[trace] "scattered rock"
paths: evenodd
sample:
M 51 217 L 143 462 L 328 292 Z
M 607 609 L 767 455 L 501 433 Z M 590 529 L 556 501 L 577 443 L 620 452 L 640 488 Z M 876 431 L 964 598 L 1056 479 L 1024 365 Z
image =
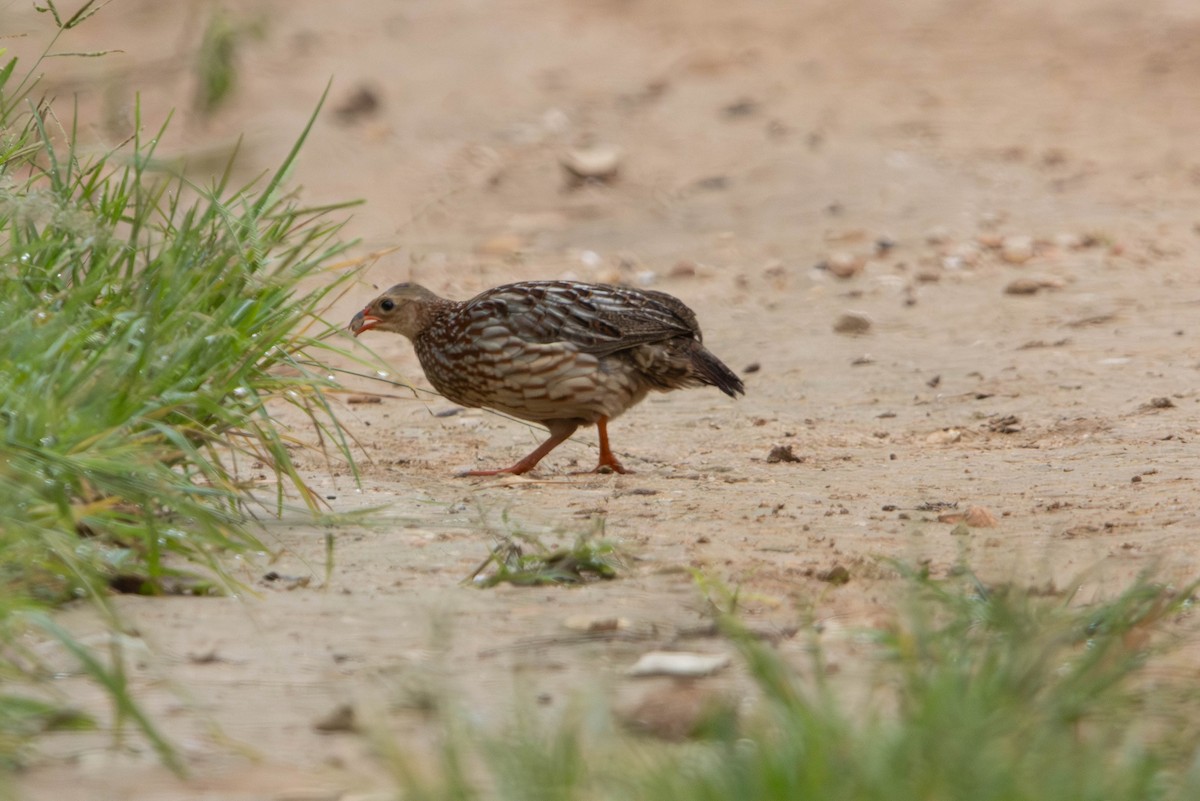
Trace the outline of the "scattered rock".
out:
M 346 398 L 346 402 L 350 404 L 380 404 L 382 401 L 382 397 L 375 395 L 351 395 Z
M 937 517 L 938 522 L 947 523 L 953 523 L 974 528 L 989 528 L 997 526 L 997 518 L 986 507 L 978 506 L 971 506 L 962 512 L 955 511 L 941 514 Z
M 731 664 L 731 657 L 727 654 L 708 654 L 667 651 L 654 651 L 643 654 L 634 665 L 627 669 L 626 674 L 633 677 L 639 677 L 663 675 L 681 677 L 698 677 L 711 675 Z
M 870 329 L 872 325 L 871 319 L 864 314 L 856 312 L 848 312 L 841 315 L 835 322 L 833 326 L 834 333 L 850 335 L 859 335 L 867 333 Z
M 850 574 L 847 568 L 841 565 L 837 565 L 826 571 L 821 571 L 815 575 L 818 580 L 839 586 L 849 583 L 850 579 Z
M 614 146 L 602 145 L 594 145 L 586 148 L 577 148 L 566 151 L 560 158 L 560 163 L 565 173 L 568 187 L 573 188 L 588 183 L 611 183 L 618 175 L 622 157 L 620 149 Z
M 743 374 L 751 374 L 759 372 L 761 369 L 761 364 L 758 362 L 753 362 L 743 367 Z
M 948 428 L 933 432 L 926 437 L 926 443 L 935 445 L 952 444 L 961 441 L 962 437 L 962 431 L 954 428 Z
M 775 445 L 771 450 L 766 459 L 767 463 L 778 463 L 783 462 L 800 463 L 805 461 L 805 457 L 794 454 L 792 445 Z
M 1158 410 L 1175 408 L 1176 405 L 1170 397 L 1161 396 L 1155 397 L 1140 407 L 1143 410 Z
M 721 108 L 721 112 L 723 116 L 730 119 L 750 116 L 756 113 L 759 109 L 759 103 L 751 98 L 741 98 Z
M 1018 417 L 1014 415 L 1005 415 L 990 420 L 987 425 L 988 430 L 994 433 L 1010 434 L 1020 432 L 1022 428 Z
M 351 124 L 361 119 L 375 114 L 381 106 L 379 96 L 375 89 L 367 85 L 360 85 L 340 104 L 334 109 L 334 113 L 340 122 L 344 124 Z
M 1074 250 L 1079 249 L 1085 246 L 1085 242 L 1084 238 L 1076 234 L 1065 232 L 1060 232 L 1054 236 L 1052 240 L 1055 246 L 1065 250 Z
M 1030 295 L 1035 294 L 1042 288 L 1040 282 L 1034 279 L 1026 278 L 1020 278 L 1010 282 L 1004 289 L 1004 294 L 1015 295 Z
M 1025 277 L 1013 280 L 1005 287 L 1004 294 L 1017 295 L 1032 295 L 1043 289 L 1058 289 L 1063 287 L 1063 282 L 1057 279 L 1043 277 L 1039 278 L 1031 277 Z
M 612 633 L 630 628 L 631 624 L 628 619 L 607 615 L 601 616 L 581 614 L 570 616 L 564 620 L 564 626 L 570 630 L 585 633 Z
M 318 719 L 313 725 L 314 730 L 324 733 L 356 732 L 358 728 L 354 708 L 349 704 L 340 704 L 328 714 Z
M 625 709 L 617 711 L 616 717 L 625 726 L 634 731 L 674 742 L 704 735 L 708 731 L 726 730 L 730 723 L 736 722 L 737 706 L 735 702 L 718 691 L 695 681 L 676 681 L 665 687 L 652 688 Z
M 942 267 L 951 270 L 956 270 L 974 266 L 978 264 L 982 255 L 978 246 L 969 242 L 964 242 L 950 247 L 942 259 Z
M 997 518 L 986 507 L 978 506 L 969 506 L 966 512 L 963 521 L 969 526 L 975 528 L 991 528 L 997 525 Z
M 862 271 L 865 265 L 865 259 L 847 251 L 838 251 L 833 253 L 825 261 L 817 266 L 826 270 L 833 275 L 842 279 L 850 279 Z
M 1023 264 L 1033 258 L 1035 251 L 1035 243 L 1032 237 L 1023 235 L 1011 235 L 1003 238 L 1000 249 L 1002 259 L 1011 264 Z

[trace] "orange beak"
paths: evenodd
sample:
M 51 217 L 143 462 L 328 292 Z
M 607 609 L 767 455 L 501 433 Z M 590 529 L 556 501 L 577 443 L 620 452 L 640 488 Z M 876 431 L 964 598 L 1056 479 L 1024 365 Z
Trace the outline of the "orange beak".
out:
M 381 322 L 380 318 L 369 314 L 369 307 L 359 312 L 352 318 L 348 328 L 356 337 L 365 331 L 370 330 Z

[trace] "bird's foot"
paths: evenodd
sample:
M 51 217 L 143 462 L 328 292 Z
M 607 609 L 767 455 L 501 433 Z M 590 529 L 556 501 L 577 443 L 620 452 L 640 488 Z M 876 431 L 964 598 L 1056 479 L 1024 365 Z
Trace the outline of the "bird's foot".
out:
M 632 474 L 634 471 L 627 469 L 613 456 L 608 459 L 601 459 L 595 468 L 589 471 L 576 471 L 570 475 L 607 474 Z

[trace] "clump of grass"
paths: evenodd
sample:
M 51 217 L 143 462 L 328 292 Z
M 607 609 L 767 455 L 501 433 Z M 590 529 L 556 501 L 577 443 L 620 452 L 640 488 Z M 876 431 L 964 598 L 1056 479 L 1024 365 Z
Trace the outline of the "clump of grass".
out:
M 758 711 L 738 727 L 719 730 L 715 738 L 672 746 L 623 737 L 606 727 L 584 730 L 571 721 L 546 728 L 467 734 L 455 728 L 436 772 L 416 775 L 395 752 L 396 776 L 406 798 L 599 799 L 843 799 L 847 801 L 955 799 L 1010 801 L 1182 801 L 1200 796 L 1200 694 L 1188 671 L 1174 674 L 1161 668 L 1173 649 L 1196 632 L 1189 622 L 1193 586 L 1177 591 L 1142 578 L 1112 599 L 1088 605 L 1013 589 L 985 590 L 976 582 L 938 582 L 910 573 L 905 600 L 891 624 L 873 632 L 875 680 L 864 704 L 861 687 L 838 686 L 847 679 L 830 674 L 815 640 L 812 664 L 801 672 L 765 644 L 742 633 L 735 620 L 723 625 L 741 651 L 761 696 Z
M 71 644 L 38 610 L 74 598 L 88 598 L 107 611 L 110 587 L 145 593 L 218 591 L 231 583 L 220 562 L 228 550 L 264 549 L 252 526 L 255 509 L 280 512 L 289 496 L 319 508 L 290 459 L 291 436 L 274 420 L 271 403 L 297 406 L 317 428 L 324 442 L 350 458 L 348 444 L 322 393 L 333 384 L 318 358 L 327 330 L 319 310 L 348 274 L 326 277 L 324 265 L 344 249 L 329 207 L 307 208 L 282 187 L 308 131 L 307 127 L 279 169 L 251 185 L 234 186 L 232 166 L 205 186 L 191 183 L 156 153 L 163 130 L 148 138 L 141 132 L 111 152 L 85 156 L 49 104 L 31 102 L 34 69 L 19 79 L 14 58 L 0 66 L 0 325 L 0 668 L 34 678 L 38 667 L 13 651 L 21 633 L 31 626 Z M 120 666 L 96 664 L 92 675 L 110 690 L 119 717 L 134 719 L 157 741 L 114 676 Z M 0 762 L 8 720 L 30 720 L 28 702 L 0 698 Z M 66 19 L 48 2 L 60 35 L 96 10 L 93 1 Z
M 495 535 L 489 555 L 467 580 L 485 588 L 507 583 L 519 586 L 534 586 L 579 583 L 591 578 L 610 580 L 616 578 L 621 564 L 620 555 L 615 544 L 603 538 L 604 523 L 598 518 L 592 530 L 578 535 L 570 547 L 550 547 L 544 544 L 539 535 L 516 528 Z M 503 522 L 510 522 L 506 514 Z

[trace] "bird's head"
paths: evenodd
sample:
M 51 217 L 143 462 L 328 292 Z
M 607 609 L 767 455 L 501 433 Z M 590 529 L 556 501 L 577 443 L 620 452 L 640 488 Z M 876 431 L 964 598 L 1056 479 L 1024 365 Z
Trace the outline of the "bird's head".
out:
M 411 339 L 418 335 L 428 324 L 437 307 L 448 302 L 419 285 L 410 283 L 402 283 L 392 287 L 373 300 L 353 317 L 348 328 L 356 336 L 365 331 L 374 329 L 399 333 Z

